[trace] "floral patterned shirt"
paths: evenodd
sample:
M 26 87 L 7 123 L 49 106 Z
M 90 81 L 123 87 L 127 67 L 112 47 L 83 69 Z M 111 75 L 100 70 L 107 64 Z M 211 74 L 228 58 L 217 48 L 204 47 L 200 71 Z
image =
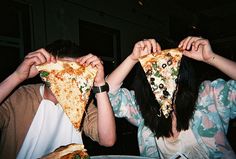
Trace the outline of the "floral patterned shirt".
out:
M 236 118 L 236 81 L 232 80 L 228 81 L 224 81 L 223 79 L 218 79 L 212 82 L 206 80 L 200 85 L 198 98 L 196 104 L 196 110 L 194 114 L 193 118 L 190 122 L 190 129 L 192 130 L 198 144 L 201 145 L 206 152 L 209 158 L 236 158 L 236 156 L 229 143 L 226 137 L 229 121 L 231 119 Z M 160 154 L 159 149 L 155 141 L 155 137 L 151 130 L 144 125 L 144 119 L 143 119 L 137 103 L 135 99 L 134 91 L 130 91 L 124 88 L 121 88 L 116 91 L 109 94 L 113 109 L 116 117 L 125 117 L 129 122 L 138 127 L 138 132 L 137 136 L 138 138 L 139 148 L 141 156 L 146 156 L 156 158 L 160 158 Z

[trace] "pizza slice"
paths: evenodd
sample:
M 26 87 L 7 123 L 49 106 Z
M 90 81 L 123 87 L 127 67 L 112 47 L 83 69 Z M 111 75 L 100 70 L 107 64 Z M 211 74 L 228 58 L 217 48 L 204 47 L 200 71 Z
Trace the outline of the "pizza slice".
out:
M 54 151 L 45 156 L 44 156 L 40 159 L 89 159 L 90 157 L 86 149 L 85 149 L 83 144 L 77 144 L 73 143 L 65 146 L 62 146 L 58 148 Z
M 163 50 L 159 53 L 152 53 L 142 57 L 139 60 L 143 69 L 144 69 L 147 79 L 155 96 L 156 99 L 160 105 L 161 109 L 160 108 L 160 113 L 162 112 L 167 119 L 170 113 L 173 109 L 173 105 L 175 98 L 175 92 L 177 88 L 177 81 L 179 70 L 180 64 L 182 57 L 182 51 L 178 48 L 174 48 L 176 49 L 171 49 Z
M 36 66 L 38 70 L 43 81 L 45 81 L 46 85 L 49 86 L 52 92 L 56 98 L 66 114 L 69 118 L 73 125 L 76 129 L 80 129 L 81 122 L 85 109 L 87 103 L 89 98 L 90 92 L 92 88 L 95 76 L 98 70 L 90 66 L 85 67 L 75 62 L 69 61 L 63 61 L 57 60 L 57 63 L 47 63 L 42 65 Z

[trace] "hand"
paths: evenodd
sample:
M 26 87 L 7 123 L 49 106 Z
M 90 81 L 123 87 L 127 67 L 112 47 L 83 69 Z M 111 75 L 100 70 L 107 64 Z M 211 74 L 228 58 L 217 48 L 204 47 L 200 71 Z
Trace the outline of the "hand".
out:
M 188 57 L 192 58 L 199 61 L 207 62 L 212 59 L 213 59 L 215 55 L 208 40 L 200 37 L 195 37 L 189 36 L 181 41 L 178 47 L 184 49 L 183 54 Z
M 80 63 L 82 65 L 86 66 L 91 65 L 92 67 L 96 67 L 98 70 L 97 74 L 94 80 L 94 85 L 97 86 L 101 86 L 105 84 L 104 73 L 104 69 L 102 60 L 96 56 L 92 54 L 88 54 L 88 55 L 83 56 L 77 59 L 76 61 Z
M 35 77 L 39 72 L 38 71 L 35 66 L 38 65 L 48 62 L 55 61 L 55 58 L 51 55 L 44 49 L 40 49 L 35 51 L 34 51 L 25 56 L 24 60 L 18 67 L 15 71 L 14 73 L 15 73 L 19 81 L 23 81 L 29 78 Z
M 130 56 L 134 61 L 138 61 L 138 57 L 139 58 L 145 55 L 149 54 L 153 52 L 159 52 L 161 51 L 161 47 L 160 46 L 155 40 L 156 39 L 145 39 L 136 43 L 133 49 L 133 51 Z

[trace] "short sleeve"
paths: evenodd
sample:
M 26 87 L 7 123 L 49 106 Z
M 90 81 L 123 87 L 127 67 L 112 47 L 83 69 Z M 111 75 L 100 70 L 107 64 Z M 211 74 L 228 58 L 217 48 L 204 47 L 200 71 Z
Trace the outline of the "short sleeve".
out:
M 11 102 L 8 98 L 7 100 L 3 102 L 0 106 L 0 131 L 4 126 L 5 128 L 8 124 L 10 119 L 10 113 L 11 109 L 10 111 L 11 107 L 10 109 Z
M 138 126 L 143 119 L 142 118 L 135 98 L 134 91 L 129 91 L 129 90 L 125 88 L 121 88 L 116 91 L 116 92 L 108 94 L 110 99 L 113 110 L 116 117 L 124 117 L 131 123 L 136 126 Z
M 97 109 L 95 105 L 94 106 L 94 101 L 92 100 L 88 107 L 87 112 L 85 112 L 85 115 L 83 123 L 83 128 L 82 128 L 84 132 L 85 135 L 89 137 L 94 141 L 99 141 L 98 133 L 97 122 Z
M 226 81 L 222 79 L 218 79 L 212 82 L 208 81 L 203 82 L 200 86 L 199 90 L 199 94 L 197 104 L 197 110 L 201 111 L 207 114 L 213 119 L 215 119 L 220 120 L 223 125 L 225 131 L 227 131 L 228 127 L 229 120 L 235 118 L 236 116 L 236 81 L 232 80 Z

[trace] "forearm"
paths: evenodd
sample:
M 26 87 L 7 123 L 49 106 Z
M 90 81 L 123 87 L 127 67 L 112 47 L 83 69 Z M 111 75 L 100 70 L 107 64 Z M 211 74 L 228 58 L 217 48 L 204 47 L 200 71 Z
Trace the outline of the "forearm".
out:
M 214 55 L 207 63 L 213 66 L 218 69 L 231 78 L 235 80 L 236 80 L 236 62 L 235 62 L 224 57 L 216 54 L 214 54 Z
M 21 82 L 17 77 L 15 73 L 13 73 L 2 82 L 0 84 L 0 103 L 8 96 L 15 87 L 21 83 Z
M 99 143 L 104 146 L 113 146 L 116 140 L 116 131 L 115 120 L 114 116 L 107 92 L 103 92 L 101 93 L 97 93 L 96 95 L 98 111 L 98 129 Z
M 134 66 L 138 61 L 134 61 L 129 55 L 114 71 L 110 74 L 109 75 L 106 80 L 109 85 L 110 89 L 110 93 L 111 92 L 117 89 L 121 86 L 123 81 L 132 69 Z

